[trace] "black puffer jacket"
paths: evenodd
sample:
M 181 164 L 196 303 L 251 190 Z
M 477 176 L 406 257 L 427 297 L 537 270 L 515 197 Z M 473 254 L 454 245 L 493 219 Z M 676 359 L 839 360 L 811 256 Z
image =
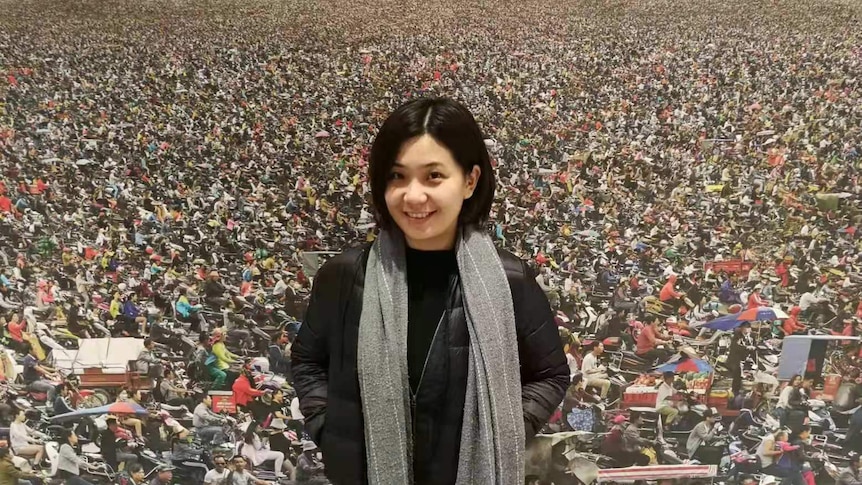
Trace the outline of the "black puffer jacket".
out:
M 357 343 L 368 246 L 345 251 L 326 263 L 317 274 L 305 320 L 292 347 L 292 361 L 296 388 L 308 431 L 323 453 L 327 475 L 337 485 L 367 483 L 364 426 L 357 370 Z M 418 484 L 452 484 L 456 479 L 468 364 L 468 337 L 459 281 L 454 276 L 450 287 L 444 325 L 439 328 L 429 350 L 421 387 L 416 399 L 414 475 Z M 547 299 L 525 263 L 506 251 L 498 250 L 513 294 L 521 372 L 524 418 L 527 439 L 532 438 L 544 424 L 563 397 L 569 382 L 569 371 Z

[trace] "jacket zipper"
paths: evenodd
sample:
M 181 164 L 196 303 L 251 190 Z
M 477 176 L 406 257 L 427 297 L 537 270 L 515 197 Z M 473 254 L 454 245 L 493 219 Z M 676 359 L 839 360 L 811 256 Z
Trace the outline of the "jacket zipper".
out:
M 416 424 L 416 403 L 427 366 L 428 361 L 431 354 L 431 351 L 442 323 L 446 315 L 445 309 L 438 323 L 427 353 L 415 392 L 411 392 L 411 417 L 413 434 L 415 434 Z

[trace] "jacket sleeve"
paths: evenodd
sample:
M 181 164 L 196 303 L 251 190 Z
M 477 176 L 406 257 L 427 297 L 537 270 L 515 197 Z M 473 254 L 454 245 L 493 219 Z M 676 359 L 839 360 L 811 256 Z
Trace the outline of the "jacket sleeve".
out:
M 862 479 L 856 477 L 850 469 L 846 468 L 840 472 L 838 479 L 835 484 L 842 485 L 862 485 Z
M 234 360 L 230 353 L 227 351 L 226 346 L 219 342 L 212 347 L 212 352 L 217 358 L 219 360 L 228 364 L 234 363 Z
M 300 403 L 300 410 L 305 418 L 306 428 L 315 443 L 320 443 L 328 399 L 327 394 L 330 353 L 329 337 L 330 329 L 338 319 L 341 312 L 343 300 L 348 295 L 341 295 L 345 283 L 342 279 L 348 277 L 349 257 L 343 254 L 332 259 L 322 266 L 315 277 L 311 296 L 305 317 L 292 348 L 291 360 L 294 377 L 294 384 Z
M 521 372 L 522 392 L 522 400 L 526 439 L 530 440 L 542 427 L 562 400 L 570 382 L 569 370 L 548 300 L 536 282 L 534 272 L 521 260 L 522 276 L 510 280 L 512 289 Z

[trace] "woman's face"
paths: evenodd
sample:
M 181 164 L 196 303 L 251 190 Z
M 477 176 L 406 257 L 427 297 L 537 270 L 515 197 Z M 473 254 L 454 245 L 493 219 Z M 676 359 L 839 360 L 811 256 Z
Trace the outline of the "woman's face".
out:
M 466 175 L 447 148 L 428 134 L 408 140 L 403 146 L 391 171 L 385 195 L 386 204 L 391 217 L 403 232 L 410 247 L 421 250 L 437 250 L 450 249 L 454 243 L 458 227 L 458 219 L 464 200 L 472 196 L 481 172 L 477 165 Z

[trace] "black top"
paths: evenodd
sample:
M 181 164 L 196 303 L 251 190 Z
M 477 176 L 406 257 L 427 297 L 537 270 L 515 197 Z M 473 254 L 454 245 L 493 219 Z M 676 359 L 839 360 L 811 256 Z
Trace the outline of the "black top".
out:
M 362 485 L 368 483 L 364 423 L 357 356 L 366 264 L 370 245 L 347 250 L 332 258 L 317 272 L 305 319 L 292 346 L 292 364 L 295 387 L 305 419 L 305 430 L 319 446 L 325 462 L 338 464 L 326 470 L 327 478 L 335 485 Z M 450 485 L 456 481 L 469 365 L 469 340 L 460 284 L 455 284 L 447 294 L 444 319 L 427 353 L 424 374 L 415 399 L 414 428 L 414 481 L 419 485 Z M 561 401 L 569 383 L 569 370 L 548 300 L 535 281 L 535 274 L 526 263 L 507 251 L 497 250 L 511 290 L 517 338 L 525 434 L 529 440 L 543 426 Z
M 100 432 L 100 453 L 107 464 L 116 469 L 117 465 L 117 447 L 116 438 L 113 431 L 108 428 Z
M 432 251 L 421 251 L 407 247 L 406 252 L 408 291 L 408 324 L 407 353 L 410 388 L 415 395 L 420 382 L 423 368 L 437 328 L 446 308 L 448 287 L 450 280 L 458 271 L 454 250 Z

